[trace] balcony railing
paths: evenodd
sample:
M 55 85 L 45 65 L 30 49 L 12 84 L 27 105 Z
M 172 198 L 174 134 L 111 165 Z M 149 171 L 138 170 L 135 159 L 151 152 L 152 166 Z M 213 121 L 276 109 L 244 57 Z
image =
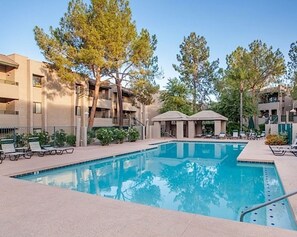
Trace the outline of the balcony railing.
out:
M 272 103 L 280 102 L 281 101 L 277 99 L 273 99 L 271 100 L 267 100 L 259 101 L 259 104 L 263 104 Z
M 265 119 L 265 123 L 267 124 L 271 123 L 269 124 L 277 124 L 278 122 L 278 115 L 271 115 L 269 118 Z
M 18 111 L 14 111 L 0 110 L 0 114 L 13 115 L 17 115 L 20 113 Z
M 131 126 L 139 125 L 140 121 L 139 122 L 138 124 L 138 120 L 133 117 L 129 118 L 124 118 L 123 121 L 123 126 L 128 126 L 133 125 Z M 113 117 L 112 119 L 114 120 L 112 121 L 114 125 L 118 125 L 119 124 L 119 120 L 118 117 Z
M 286 122 L 287 115 L 286 117 L 286 115 L 281 115 L 281 122 Z
M 3 84 L 15 85 L 18 86 L 18 82 L 12 81 L 10 80 L 0 79 L 0 83 Z

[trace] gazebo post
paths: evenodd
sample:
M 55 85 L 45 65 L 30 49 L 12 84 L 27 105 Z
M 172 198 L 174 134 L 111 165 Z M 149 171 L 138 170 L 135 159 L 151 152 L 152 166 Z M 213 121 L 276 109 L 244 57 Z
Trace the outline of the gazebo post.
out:
M 194 121 L 188 121 L 188 138 L 194 138 L 195 136 L 195 125 Z
M 183 128 L 184 122 L 182 121 L 176 121 L 176 138 L 179 139 L 183 139 L 184 137 L 184 129 L 183 131 L 184 126 Z
M 161 122 L 157 121 L 155 121 L 153 127 L 153 138 L 157 139 L 161 138 Z
M 195 135 L 199 134 L 203 134 L 202 123 L 203 122 L 198 120 L 196 123 L 197 123 L 195 130 L 196 134 Z
M 216 136 L 220 134 L 222 130 L 221 120 L 220 122 L 220 120 L 216 120 L 215 122 L 214 120 L 214 128 L 215 132 L 214 130 L 214 135 L 216 135 Z
M 222 132 L 226 133 L 226 128 L 227 122 L 225 121 L 221 121 L 222 125 L 221 123 L 222 130 L 221 128 Z

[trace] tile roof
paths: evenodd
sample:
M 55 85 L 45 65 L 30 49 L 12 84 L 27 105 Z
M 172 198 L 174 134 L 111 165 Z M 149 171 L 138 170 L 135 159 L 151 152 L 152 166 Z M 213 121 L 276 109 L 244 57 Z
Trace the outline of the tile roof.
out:
M 11 59 L 7 56 L 2 54 L 0 54 L 0 65 L 10 66 L 11 67 L 18 68 L 19 64 L 15 62 L 15 61 Z

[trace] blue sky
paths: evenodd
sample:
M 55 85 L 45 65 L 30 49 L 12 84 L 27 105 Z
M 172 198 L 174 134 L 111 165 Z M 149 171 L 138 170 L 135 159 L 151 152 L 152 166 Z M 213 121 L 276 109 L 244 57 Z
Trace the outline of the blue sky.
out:
M 171 65 L 176 62 L 176 55 L 179 51 L 179 46 L 182 42 L 184 37 L 192 32 L 205 37 L 210 48 L 211 61 L 220 58 L 220 66 L 225 68 L 225 57 L 239 46 L 247 47 L 254 40 L 259 39 L 275 49 L 279 48 L 287 60 L 290 44 L 297 41 L 297 32 L 296 28 L 297 20 L 297 0 L 292 0 L 178 0 L 130 0 L 133 16 L 138 28 L 147 28 L 152 34 L 156 34 L 158 39 L 157 52 L 159 59 L 159 64 L 164 73 L 164 79 L 156 81 L 164 87 L 167 78 L 177 76 Z M 36 60 L 43 60 L 43 56 L 35 42 L 33 32 L 34 25 L 38 25 L 46 30 L 51 26 L 57 27 L 60 19 L 67 10 L 68 0 L 53 0 L 49 1 L 39 0 L 1 0 L 1 9 L 2 29 L 0 35 L 0 53 L 5 54 L 18 53 Z

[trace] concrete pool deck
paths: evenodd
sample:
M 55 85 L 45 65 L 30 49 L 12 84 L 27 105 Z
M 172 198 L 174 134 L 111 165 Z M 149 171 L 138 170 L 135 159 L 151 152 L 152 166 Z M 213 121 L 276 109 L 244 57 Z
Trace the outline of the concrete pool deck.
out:
M 293 231 L 232 221 L 227 220 L 160 209 L 132 203 L 122 202 L 97 196 L 10 178 L 9 176 L 61 166 L 135 151 L 150 148 L 152 143 L 156 143 L 164 140 L 147 140 L 134 143 L 114 144 L 107 147 L 97 146 L 91 146 L 84 148 L 76 148 L 74 153 L 70 155 L 38 157 L 34 156 L 29 160 L 22 159 L 15 161 L 4 160 L 0 167 L 0 236 L 6 237 L 15 236 L 110 236 L 164 236 L 168 237 L 173 236 L 258 236 L 297 236 L 297 232 Z M 297 157 L 291 154 L 279 157 L 273 155 L 268 146 L 264 146 L 264 140 L 249 141 L 249 142 L 239 157 L 239 161 L 264 162 L 274 162 L 280 177 L 286 193 L 297 190 Z M 296 219 L 297 215 L 297 195 L 289 199 Z M 222 140 L 226 142 L 233 142 L 237 140 Z M 208 139 L 202 141 L 213 141 Z

